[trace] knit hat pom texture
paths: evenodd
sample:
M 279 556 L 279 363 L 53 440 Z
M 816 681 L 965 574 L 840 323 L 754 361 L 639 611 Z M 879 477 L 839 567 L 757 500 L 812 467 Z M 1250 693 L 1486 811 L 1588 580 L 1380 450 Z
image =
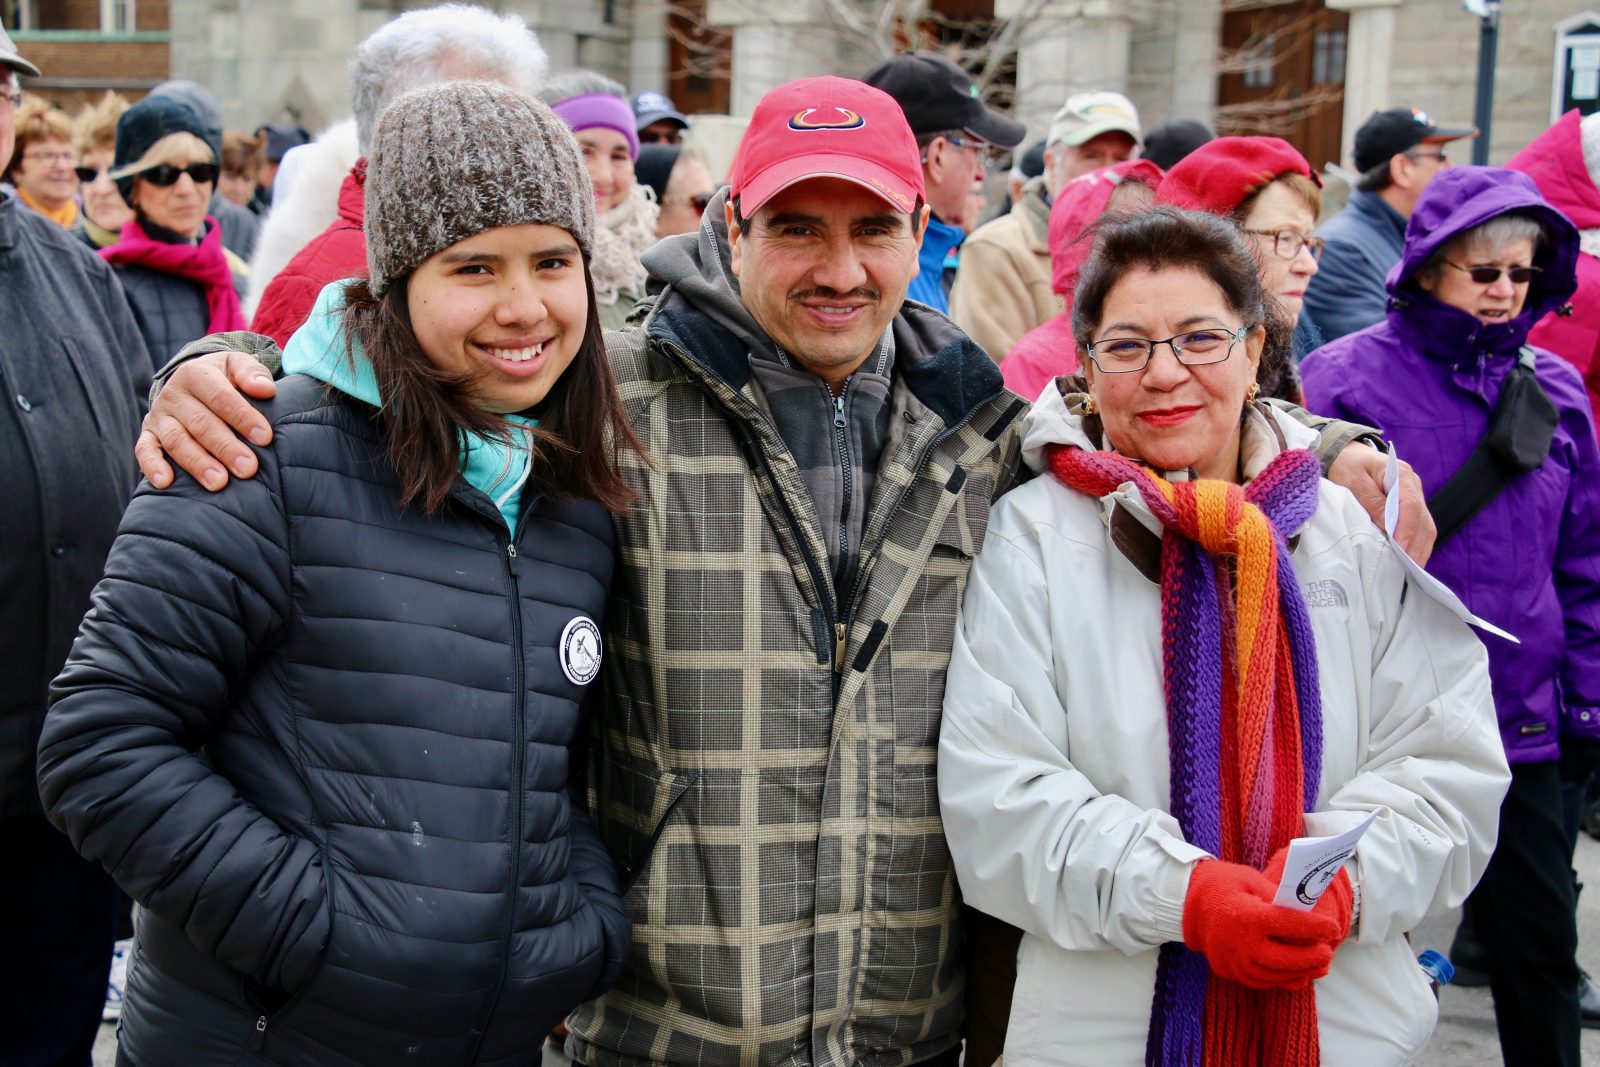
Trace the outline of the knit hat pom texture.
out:
M 577 144 L 567 125 L 546 105 L 524 93 L 493 82 L 454 81 L 426 86 L 402 95 L 385 108 L 376 123 L 368 153 L 365 224 L 371 290 L 379 296 L 431 256 L 468 237 L 496 227 L 534 223 L 551 225 L 569 232 L 586 255 L 592 252 L 595 220 L 592 187 Z

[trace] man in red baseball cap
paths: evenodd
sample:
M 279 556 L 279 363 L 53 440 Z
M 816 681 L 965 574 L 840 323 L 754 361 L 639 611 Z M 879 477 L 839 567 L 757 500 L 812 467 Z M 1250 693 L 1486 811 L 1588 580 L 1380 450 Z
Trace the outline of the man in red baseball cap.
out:
M 1013 482 L 1023 401 L 1005 391 L 996 365 L 945 316 L 906 298 L 929 215 L 917 142 L 897 101 L 863 82 L 820 76 L 774 88 L 756 105 L 725 188 L 708 204 L 697 232 L 666 238 L 644 255 L 654 295 L 606 345 L 629 421 L 648 452 L 618 457 L 637 499 L 614 520 L 618 557 L 605 638 L 606 703 L 595 711 L 590 808 L 628 883 L 634 939 L 620 983 L 570 1015 L 568 1052 L 576 1063 L 628 1067 L 693 1061 L 702 1065 L 907 1063 L 957 1067 L 961 1042 L 963 941 L 953 868 L 942 838 L 934 772 L 945 676 L 967 568 L 981 545 L 991 500 Z M 191 390 L 221 361 L 236 382 L 243 356 L 195 358 L 157 397 L 153 424 L 199 431 L 183 407 L 205 404 Z M 186 351 L 225 352 L 241 335 L 219 335 Z M 225 422 L 248 433 L 254 423 L 222 412 Z M 593 919 L 572 911 L 575 931 Z M 172 476 L 153 466 L 154 485 Z
M 905 299 L 928 216 L 918 145 L 896 101 L 857 81 L 820 76 L 775 88 L 756 105 L 724 190 L 707 207 L 699 232 L 666 239 L 644 256 L 660 294 L 644 323 L 607 339 L 608 351 L 652 468 L 633 460 L 642 500 L 617 522 L 621 567 L 611 617 L 611 707 L 603 713 L 598 823 L 634 879 L 634 950 L 618 987 L 572 1013 L 568 1050 L 577 1063 L 813 1064 L 958 1063 L 961 1007 L 959 908 L 932 778 L 944 682 L 962 582 L 995 492 L 1012 481 L 1021 402 L 1004 392 L 996 366 L 945 317 Z

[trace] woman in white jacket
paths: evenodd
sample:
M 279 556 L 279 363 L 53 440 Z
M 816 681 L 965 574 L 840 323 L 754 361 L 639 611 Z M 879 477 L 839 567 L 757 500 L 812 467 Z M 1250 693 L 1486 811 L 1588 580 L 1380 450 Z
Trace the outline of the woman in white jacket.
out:
M 967 903 L 1024 931 L 1004 1056 L 1007 1067 L 1034 1064 L 1405 1064 L 1433 1031 L 1437 1006 L 1405 936 L 1424 916 L 1459 904 L 1488 862 L 1508 772 L 1496 731 L 1483 647 L 1451 610 L 1409 583 L 1402 558 L 1347 492 L 1320 478 L 1310 433 L 1255 399 L 1265 308 L 1253 263 L 1232 226 L 1211 216 L 1164 209 L 1104 226 L 1074 301 L 1074 330 L 1085 359 L 1086 393 L 1046 392 L 1025 428 L 1024 460 L 1041 475 L 997 503 L 985 546 L 972 570 L 947 682 L 938 771 L 944 824 Z M 1374 812 L 1377 817 L 1310 912 L 1272 903 L 1289 839 L 1350 830 Z

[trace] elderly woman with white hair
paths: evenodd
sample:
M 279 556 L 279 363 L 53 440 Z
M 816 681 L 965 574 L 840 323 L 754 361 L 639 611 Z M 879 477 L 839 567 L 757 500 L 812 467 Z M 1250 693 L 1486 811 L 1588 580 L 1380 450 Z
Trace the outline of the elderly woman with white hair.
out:
M 407 12 L 387 22 L 359 45 L 349 64 L 354 122 L 332 127 L 313 144 L 296 150 L 302 161 L 293 185 L 275 205 L 263 225 L 245 305 L 254 331 L 272 337 L 281 347 L 306 319 L 319 293 L 327 283 L 359 275 L 367 266 L 364 226 L 365 153 L 377 116 L 391 99 L 427 84 L 458 79 L 491 80 L 531 94 L 544 79 L 549 59 L 534 33 L 519 14 L 498 15 L 479 6 L 451 3 Z

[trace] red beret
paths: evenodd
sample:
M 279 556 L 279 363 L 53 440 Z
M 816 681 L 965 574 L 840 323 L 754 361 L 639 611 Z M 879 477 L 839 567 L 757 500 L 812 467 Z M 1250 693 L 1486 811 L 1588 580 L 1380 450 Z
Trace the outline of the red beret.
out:
M 1321 187 L 1320 177 L 1297 150 L 1281 138 L 1264 136 L 1234 136 L 1214 139 L 1191 152 L 1168 171 L 1154 198 L 1158 203 L 1225 216 L 1230 215 L 1243 201 L 1276 178 L 1289 173 L 1302 175 Z

